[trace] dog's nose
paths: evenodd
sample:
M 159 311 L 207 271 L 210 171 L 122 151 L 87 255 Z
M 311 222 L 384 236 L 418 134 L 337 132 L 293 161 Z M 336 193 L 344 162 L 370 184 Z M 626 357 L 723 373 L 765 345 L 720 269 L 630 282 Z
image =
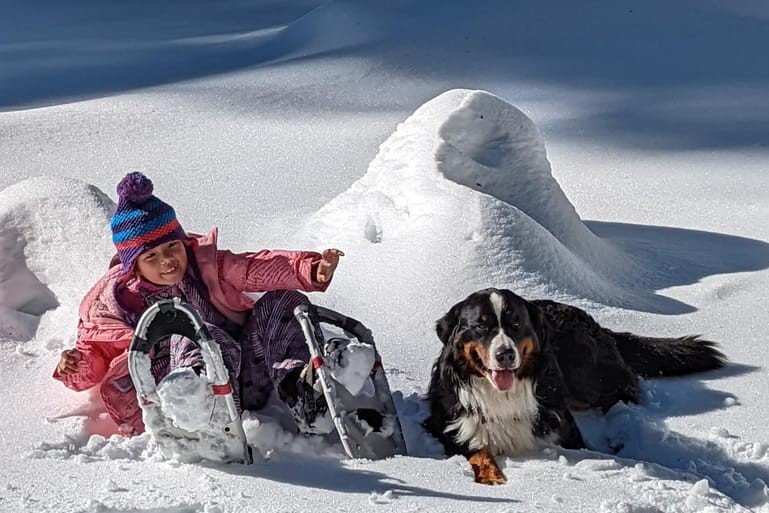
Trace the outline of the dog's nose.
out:
M 510 347 L 502 347 L 495 352 L 495 356 L 498 363 L 502 368 L 512 368 L 516 361 L 516 353 L 514 349 Z

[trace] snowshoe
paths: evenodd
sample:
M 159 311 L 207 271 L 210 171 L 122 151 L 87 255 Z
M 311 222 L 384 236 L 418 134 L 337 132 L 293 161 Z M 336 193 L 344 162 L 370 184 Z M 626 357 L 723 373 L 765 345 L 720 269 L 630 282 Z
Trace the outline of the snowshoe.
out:
M 248 464 L 252 462 L 252 452 L 247 442 L 219 347 L 194 308 L 178 299 L 160 300 L 148 308 L 139 319 L 129 350 L 129 371 L 136 391 L 146 430 L 153 436 L 164 457 L 188 460 L 203 459 L 221 462 L 239 461 Z M 151 372 L 150 351 L 156 343 L 171 334 L 181 334 L 199 345 L 205 365 L 203 369 L 182 368 L 171 372 L 157 384 Z
M 313 305 L 299 305 L 293 312 L 300 323 L 310 352 L 312 369 L 316 373 L 342 446 L 350 458 L 382 459 L 396 455 L 406 455 L 406 447 L 400 424 L 385 373 L 371 333 L 363 324 L 356 320 L 329 309 Z M 312 321 L 342 330 L 341 336 L 331 336 L 321 348 L 316 338 Z

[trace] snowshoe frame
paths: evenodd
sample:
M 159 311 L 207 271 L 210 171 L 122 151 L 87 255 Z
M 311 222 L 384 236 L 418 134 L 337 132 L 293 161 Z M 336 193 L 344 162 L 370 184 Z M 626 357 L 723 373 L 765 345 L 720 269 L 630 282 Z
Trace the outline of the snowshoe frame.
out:
M 145 418 L 161 419 L 162 428 L 153 430 L 153 426 L 145 421 L 145 426 L 155 438 L 164 455 L 170 439 L 199 440 L 201 432 L 190 432 L 177 427 L 162 413 L 155 378 L 151 375 L 149 353 L 156 343 L 168 335 L 177 334 L 187 337 L 199 346 L 205 365 L 206 378 L 216 403 L 221 401 L 226 418 L 222 426 L 212 426 L 211 435 L 224 439 L 226 443 L 226 461 L 240 461 L 246 464 L 252 463 L 253 459 L 233 397 L 228 373 L 223 361 L 218 345 L 195 309 L 178 298 L 160 300 L 147 308 L 138 321 L 129 349 L 129 371 Z
M 312 366 L 318 377 L 332 418 L 345 453 L 351 458 L 381 459 L 396 455 L 405 455 L 407 451 L 400 424 L 383 367 L 370 330 L 357 320 L 324 307 L 313 305 L 298 305 L 293 312 L 301 326 L 310 354 Z M 325 364 L 322 350 L 315 336 L 313 322 L 334 325 L 364 343 L 372 345 L 375 351 L 375 362 L 370 376 L 372 380 L 384 414 L 392 419 L 392 434 L 387 438 L 389 442 L 383 443 L 383 438 L 366 440 L 366 434 L 348 424 L 345 419 L 345 412 L 339 408 L 338 399 L 341 392 L 337 387 L 343 388 L 334 380 Z

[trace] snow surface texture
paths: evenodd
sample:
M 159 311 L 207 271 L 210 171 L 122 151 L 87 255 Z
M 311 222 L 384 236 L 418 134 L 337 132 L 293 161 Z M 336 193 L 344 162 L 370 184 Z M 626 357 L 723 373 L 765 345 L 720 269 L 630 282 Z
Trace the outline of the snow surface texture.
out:
M 99 7 L 77 0 L 63 4 L 12 3 L 0 18 L 0 111 L 0 383 L 9 412 L 0 421 L 0 511 L 90 513 L 392 510 L 413 512 L 490 511 L 704 512 L 766 510 L 769 469 L 766 333 L 769 294 L 769 157 L 769 79 L 763 49 L 769 45 L 767 9 L 758 2 L 721 0 L 523 4 L 504 1 L 292 1 L 107 3 Z M 131 169 L 149 173 L 160 196 L 174 206 L 186 230 L 201 232 L 219 224 L 221 245 L 237 251 L 274 247 L 321 249 L 343 240 L 346 253 L 330 290 L 311 299 L 362 320 L 374 332 L 401 416 L 411 455 L 380 462 L 344 461 L 339 448 L 293 434 L 276 404 L 244 418 L 245 433 L 258 450 L 256 465 L 197 465 L 161 460 L 146 435 L 124 440 L 106 417 L 96 394 L 71 392 L 49 378 L 61 350 L 73 344 L 78 302 L 113 254 L 107 227 L 117 181 Z M 585 413 L 577 419 L 593 451 L 551 449 L 499 461 L 510 482 L 504 487 L 478 487 L 464 458 L 447 458 L 418 425 L 427 413 L 423 395 L 438 347 L 432 323 L 467 292 L 490 285 L 508 286 L 525 295 L 554 297 L 581 305 L 608 327 L 653 335 L 700 333 L 720 342 L 733 363 L 725 369 L 699 376 L 645 382 L 643 404 L 614 407 L 606 416 Z M 329 240 L 307 232 L 308 225 L 327 231 Z

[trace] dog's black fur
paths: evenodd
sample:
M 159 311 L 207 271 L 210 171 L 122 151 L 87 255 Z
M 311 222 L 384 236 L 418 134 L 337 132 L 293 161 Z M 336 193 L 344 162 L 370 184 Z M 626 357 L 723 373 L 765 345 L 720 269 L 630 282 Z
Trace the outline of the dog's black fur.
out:
M 570 410 L 599 408 L 605 412 L 618 401 L 635 402 L 639 400 L 638 378 L 687 374 L 722 367 L 727 359 L 712 343 L 694 336 L 678 338 L 653 338 L 615 332 L 601 326 L 586 312 L 574 306 L 547 300 L 527 301 L 508 290 L 486 289 L 474 293 L 452 307 L 436 324 L 436 332 L 444 347 L 434 365 L 429 390 L 430 416 L 425 422 L 426 429 L 442 442 L 448 454 L 462 454 L 468 458 L 475 471 L 476 481 L 491 484 L 504 482 L 505 478 L 494 461 L 494 455 L 509 455 L 542 443 L 555 443 L 567 448 L 583 448 L 584 442 Z

